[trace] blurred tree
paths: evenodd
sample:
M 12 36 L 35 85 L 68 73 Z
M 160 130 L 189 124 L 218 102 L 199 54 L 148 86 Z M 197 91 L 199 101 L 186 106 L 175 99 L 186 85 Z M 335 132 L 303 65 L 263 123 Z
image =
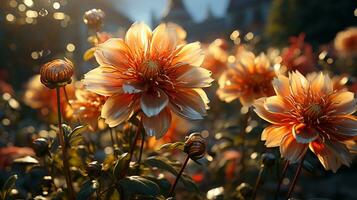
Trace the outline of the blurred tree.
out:
M 326 43 L 332 40 L 338 31 L 345 29 L 347 27 L 357 25 L 357 19 L 354 15 L 354 9 L 356 9 L 356 0 L 345 0 L 341 1 L 329 0 L 322 1 L 312 0 L 273 0 L 267 24 L 266 23 L 265 34 L 266 38 L 275 45 L 282 45 L 288 41 L 288 37 L 304 32 L 306 33 L 306 40 L 314 45 Z

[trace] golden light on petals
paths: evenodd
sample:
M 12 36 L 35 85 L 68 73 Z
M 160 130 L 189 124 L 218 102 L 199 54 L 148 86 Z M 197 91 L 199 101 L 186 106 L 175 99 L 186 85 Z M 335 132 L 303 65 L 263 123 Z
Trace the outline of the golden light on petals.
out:
M 357 134 L 357 118 L 352 115 L 356 109 L 356 100 L 353 93 L 344 88 L 339 85 L 340 81 L 333 81 L 328 75 L 321 73 L 310 74 L 306 77 L 296 71 L 289 74 L 289 76 L 280 75 L 274 79 L 273 84 L 276 95 L 269 97 L 264 97 L 254 102 L 255 111 L 261 118 L 273 124 L 269 126 L 263 131 L 261 140 L 264 140 L 267 147 L 272 147 L 279 146 L 282 157 L 293 163 L 300 161 L 309 148 L 318 158 L 326 170 L 331 170 L 335 172 L 342 165 L 349 165 L 351 161 L 350 149 L 356 149 L 355 143 L 351 142 Z
M 219 79 L 219 89 L 217 90 L 217 94 L 222 101 L 230 102 L 238 98 L 244 106 L 248 106 L 252 104 L 254 100 L 261 97 L 268 96 L 273 94 L 273 88 L 271 83 L 273 79 L 277 73 L 271 65 L 269 59 L 263 54 L 256 57 L 252 52 L 247 51 L 243 50 L 236 58 L 233 66 L 224 71 Z
M 124 39 L 112 38 L 103 43 L 98 45 L 94 54 L 100 66 L 86 74 L 83 83 L 88 90 L 101 95 L 107 96 L 108 100 L 104 104 L 102 109 L 101 116 L 110 127 L 116 126 L 129 118 L 132 113 L 139 110 L 144 127 L 146 131 L 150 136 L 154 135 L 158 138 L 162 137 L 169 128 L 171 121 L 171 112 L 175 112 L 179 116 L 190 119 L 201 119 L 206 115 L 207 101 L 205 93 L 201 88 L 208 87 L 213 80 L 210 76 L 211 72 L 201 67 L 204 57 L 199 42 L 186 44 L 182 44 L 182 40 L 177 28 L 171 24 L 162 24 L 152 31 L 145 23 L 134 23 L 127 32 Z

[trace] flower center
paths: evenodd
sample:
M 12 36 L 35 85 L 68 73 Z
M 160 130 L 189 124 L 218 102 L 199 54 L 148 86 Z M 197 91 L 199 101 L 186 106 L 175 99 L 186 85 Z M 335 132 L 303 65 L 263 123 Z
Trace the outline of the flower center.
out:
M 143 73 L 144 77 L 148 79 L 152 79 L 158 75 L 159 73 L 160 67 L 158 63 L 152 60 L 148 60 L 143 63 Z
M 317 104 L 318 103 L 314 103 L 310 105 L 306 108 L 305 112 L 305 116 L 307 119 L 314 120 L 318 119 L 322 114 L 322 109 L 321 105 Z

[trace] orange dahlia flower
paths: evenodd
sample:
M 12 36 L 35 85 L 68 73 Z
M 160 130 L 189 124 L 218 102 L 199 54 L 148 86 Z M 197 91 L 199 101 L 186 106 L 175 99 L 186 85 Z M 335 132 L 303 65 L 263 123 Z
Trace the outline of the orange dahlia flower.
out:
M 283 157 L 293 163 L 297 162 L 302 159 L 307 150 L 310 149 L 318 158 L 326 170 L 331 170 L 335 172 L 342 164 L 349 166 L 351 159 L 349 148 L 351 148 L 346 146 L 346 142 L 351 140 L 357 133 L 357 118 L 351 114 L 356 111 L 356 101 L 353 93 L 345 90 L 336 90 L 329 76 L 320 73 L 316 78 L 312 80 L 306 79 L 303 75 L 296 71 L 289 74 L 289 78 L 280 74 L 273 82 L 276 95 L 270 97 L 258 99 L 254 105 L 256 113 L 262 118 L 273 124 L 264 129 L 261 137 L 267 147 L 280 147 L 280 152 Z
M 216 39 L 210 44 L 208 46 L 205 51 L 205 59 L 203 63 L 203 67 L 211 71 L 212 71 L 214 77 L 219 77 L 224 70 L 226 69 L 227 65 L 228 54 L 226 50 L 227 50 L 227 43 L 225 40 L 221 39 Z
M 282 60 L 281 64 L 284 69 L 285 67 L 287 71 L 293 71 L 297 70 L 304 74 L 312 72 L 317 69 L 316 68 L 316 63 L 312 46 L 308 43 L 305 42 L 305 34 L 301 33 L 299 36 L 290 38 L 290 46 L 284 49 L 281 54 Z
M 24 96 L 24 103 L 34 109 L 39 109 L 41 115 L 45 117 L 49 116 L 50 121 L 57 116 L 57 100 L 56 91 L 48 88 L 40 82 L 40 75 L 34 75 L 29 81 L 26 86 L 26 90 Z M 63 89 L 61 87 L 60 94 L 61 108 L 63 113 L 66 104 L 68 103 Z M 67 94 L 69 99 L 74 98 L 74 88 L 72 84 L 68 84 L 66 87 Z
M 353 56 L 357 55 L 357 27 L 351 27 L 346 30 L 342 31 L 337 34 L 335 39 L 334 42 L 335 49 L 337 50 L 340 55 L 347 56 Z
M 210 86 L 212 80 L 210 71 L 200 67 L 204 57 L 202 51 L 198 42 L 182 45 L 178 45 L 179 39 L 174 28 L 165 24 L 161 24 L 153 32 L 148 26 L 143 23 L 134 23 L 127 32 L 124 40 L 115 38 L 110 39 L 104 43 L 99 45 L 95 53 L 96 59 L 100 66 L 86 74 L 83 83 L 87 89 L 98 94 L 109 97 L 103 106 L 101 116 L 110 127 L 116 126 L 124 121 L 134 112 L 141 110 L 140 114 L 143 125 L 148 135 L 159 138 L 163 136 L 169 127 L 171 120 L 171 111 L 185 118 L 196 120 L 197 119 L 202 119 L 206 114 L 208 99 L 202 88 Z
M 217 90 L 217 94 L 222 101 L 230 102 L 238 98 L 239 98 L 241 103 L 245 106 L 249 106 L 253 103 L 255 99 L 266 96 L 270 96 L 274 93 L 273 88 L 271 83 L 274 77 L 276 77 L 276 72 L 270 63 L 269 59 L 263 53 L 257 57 L 251 52 L 247 51 L 242 51 L 237 57 L 237 62 L 234 66 L 230 67 L 225 71 L 223 73 L 219 79 L 219 89 Z
M 101 123 L 100 118 L 101 110 L 107 98 L 107 97 L 91 92 L 87 90 L 82 86 L 78 86 L 80 87 L 75 91 L 75 99 L 70 101 L 71 104 L 66 107 L 66 114 L 67 118 L 78 119 L 79 119 L 85 123 L 88 124 L 89 129 L 93 131 L 96 130 Z

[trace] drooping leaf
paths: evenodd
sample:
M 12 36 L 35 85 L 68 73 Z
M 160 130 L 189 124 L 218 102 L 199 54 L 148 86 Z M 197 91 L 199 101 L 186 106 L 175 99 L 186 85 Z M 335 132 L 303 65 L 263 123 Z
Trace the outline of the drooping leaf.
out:
M 165 144 L 160 147 L 160 150 L 166 149 L 171 150 L 175 150 L 175 149 L 183 151 L 184 147 L 184 143 L 182 142 L 175 142 L 173 143 L 169 143 Z
M 136 194 L 143 195 L 147 195 L 153 197 L 158 196 L 160 193 L 160 189 L 158 185 L 154 182 L 143 177 L 137 176 L 130 176 L 124 178 L 120 180 L 119 181 L 118 183 L 122 189 L 124 199 L 130 199 L 131 196 Z
M 199 189 L 197 185 L 189 176 L 182 174 L 180 179 L 178 180 L 180 181 L 184 184 L 185 188 L 190 191 L 199 192 Z
M 153 167 L 157 167 L 159 169 L 167 171 L 171 173 L 176 176 L 178 173 L 176 169 L 172 166 L 169 160 L 163 157 L 149 157 L 143 162 L 147 165 Z

